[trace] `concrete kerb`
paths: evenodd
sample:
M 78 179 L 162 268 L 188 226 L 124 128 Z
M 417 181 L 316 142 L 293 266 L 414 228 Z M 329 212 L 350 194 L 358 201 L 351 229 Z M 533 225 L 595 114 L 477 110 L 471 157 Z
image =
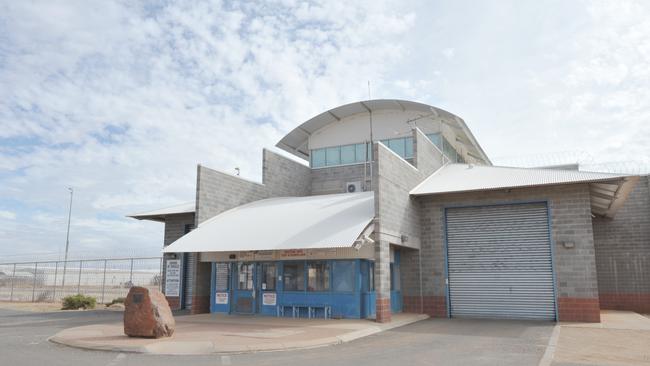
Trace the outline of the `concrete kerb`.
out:
M 69 332 L 83 327 L 73 328 L 62 331 L 47 339 L 51 342 L 61 345 L 90 350 L 161 355 L 205 355 L 209 354 L 226 355 L 247 353 L 272 352 L 297 350 L 331 346 L 348 342 L 395 328 L 403 326 L 429 318 L 426 314 L 412 314 L 408 318 L 398 319 L 388 323 L 381 324 L 377 323 L 359 330 L 355 330 L 339 335 L 306 340 L 269 343 L 254 342 L 254 338 L 249 342 L 240 344 L 218 345 L 211 341 L 179 341 L 172 338 L 154 342 L 145 345 L 107 344 L 92 343 L 71 337 Z

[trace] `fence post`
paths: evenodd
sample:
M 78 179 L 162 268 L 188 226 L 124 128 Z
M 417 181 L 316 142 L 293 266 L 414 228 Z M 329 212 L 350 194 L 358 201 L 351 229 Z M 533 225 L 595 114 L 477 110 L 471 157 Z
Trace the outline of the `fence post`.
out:
M 13 266 L 13 272 L 11 282 L 10 303 L 12 301 L 13 301 L 14 283 L 15 279 L 16 267 L 16 263 L 14 263 Z
M 56 291 L 58 275 L 58 261 L 56 261 L 55 264 L 55 273 L 53 289 L 53 295 L 52 299 L 54 303 L 56 300 Z
M 32 297 L 32 301 L 30 302 L 34 302 L 35 300 L 35 293 L 36 283 L 36 279 L 38 268 L 38 262 L 35 262 L 35 267 L 33 277 L 33 286 Z
M 132 258 L 131 257 L 130 264 L 130 273 L 129 282 L 132 288 L 133 284 L 132 280 L 133 272 L 133 263 L 134 259 Z
M 79 262 L 79 270 L 78 279 L 77 294 L 80 294 L 80 285 L 82 269 L 83 262 L 81 259 Z
M 106 275 L 107 263 L 107 259 L 104 259 L 104 268 L 103 273 L 102 292 L 102 303 L 106 303 L 104 302 L 105 296 L 105 289 Z

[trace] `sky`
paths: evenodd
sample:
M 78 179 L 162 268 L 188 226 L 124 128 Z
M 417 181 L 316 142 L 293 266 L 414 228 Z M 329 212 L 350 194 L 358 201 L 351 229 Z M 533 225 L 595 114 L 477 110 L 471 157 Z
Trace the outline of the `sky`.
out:
M 239 167 L 243 177 L 261 181 L 261 148 L 270 147 L 297 125 L 327 109 L 358 100 L 372 98 L 408 99 L 440 107 L 462 117 L 495 164 L 533 165 L 571 162 L 627 164 L 633 167 L 650 165 L 650 3 L 646 1 L 383 1 L 329 1 L 321 2 L 283 0 L 262 2 L 55 0 L 33 1 L 0 0 L 0 249 L 0 261 L 62 258 L 65 245 L 70 186 L 74 188 L 70 237 L 70 256 L 89 258 L 160 255 L 164 224 L 130 219 L 125 215 L 191 201 L 195 198 L 196 164 L 230 172 Z

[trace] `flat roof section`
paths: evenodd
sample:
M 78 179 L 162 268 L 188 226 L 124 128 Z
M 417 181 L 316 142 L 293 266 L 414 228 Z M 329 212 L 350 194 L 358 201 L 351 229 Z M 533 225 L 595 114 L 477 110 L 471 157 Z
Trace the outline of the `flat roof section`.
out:
M 196 203 L 194 201 L 185 203 L 168 207 L 136 214 L 126 215 L 129 217 L 141 220 L 148 220 L 164 222 L 165 220 L 165 216 L 176 214 L 193 213 L 195 212 Z
M 412 190 L 409 194 L 417 196 L 504 189 L 532 187 L 578 183 L 589 183 L 592 213 L 603 216 L 613 217 L 616 211 L 620 208 L 638 180 L 639 176 L 554 169 L 501 167 L 466 164 L 448 164 L 439 169 Z
M 200 224 L 197 228 L 166 247 L 163 252 L 204 252 L 306 249 L 351 247 L 371 223 L 374 217 L 374 192 L 362 192 L 300 197 L 285 197 L 260 200 L 228 210 Z

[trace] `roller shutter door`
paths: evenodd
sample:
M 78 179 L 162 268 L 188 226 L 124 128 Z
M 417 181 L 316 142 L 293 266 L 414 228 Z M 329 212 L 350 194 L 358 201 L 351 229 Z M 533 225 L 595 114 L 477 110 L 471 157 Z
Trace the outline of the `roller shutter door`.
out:
M 184 253 L 184 264 L 183 287 L 183 309 L 191 309 L 192 305 L 192 299 L 193 291 L 192 287 L 194 280 L 194 275 L 196 267 L 197 253 Z
M 469 317 L 552 320 L 556 319 L 551 246 L 549 235 L 548 212 L 545 203 L 533 204 L 502 205 L 462 208 L 446 208 L 447 248 L 450 308 L 451 317 Z

